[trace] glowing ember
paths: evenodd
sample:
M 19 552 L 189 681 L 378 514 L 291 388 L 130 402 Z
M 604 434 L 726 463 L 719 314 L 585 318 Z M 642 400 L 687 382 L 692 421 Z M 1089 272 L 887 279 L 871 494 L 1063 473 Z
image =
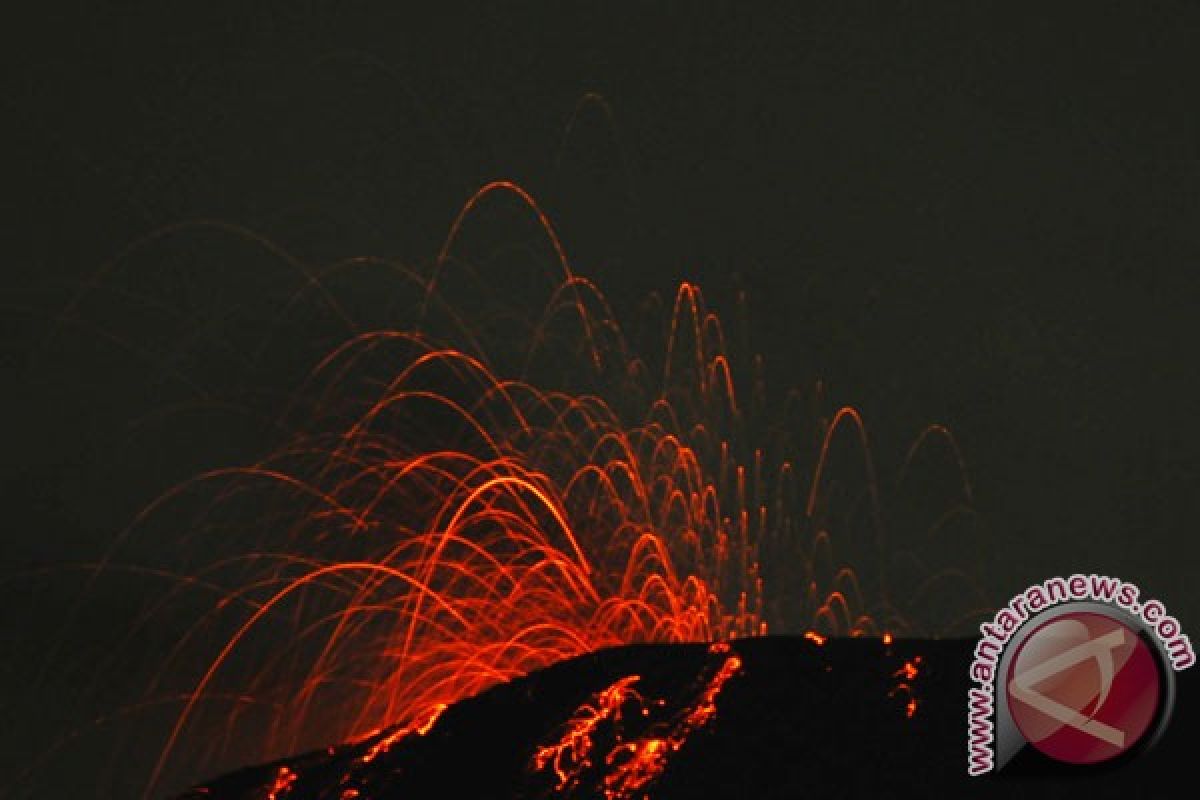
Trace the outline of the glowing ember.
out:
M 920 669 L 923 659 L 919 654 L 906 662 L 892 674 L 898 681 L 894 688 L 888 692 L 888 697 L 892 698 L 902 694 L 906 697 L 904 708 L 906 717 L 910 719 L 916 714 L 918 707 L 918 701 L 915 690 L 914 684 L 920 673 Z
M 665 735 L 645 737 L 631 742 L 618 744 L 608 755 L 605 763 L 611 768 L 604 780 L 606 800 L 623 800 L 630 797 L 660 776 L 666 767 L 668 755 L 680 749 L 692 733 L 708 724 L 716 714 L 716 699 L 727 681 L 741 670 L 742 662 L 738 656 L 730 655 L 723 663 L 721 667 L 709 681 L 700 696 L 681 719 L 673 724 Z
M 362 758 L 362 763 L 367 765 L 381 754 L 387 752 L 395 743 L 412 735 L 425 736 L 434 726 L 438 718 L 447 706 L 443 704 L 436 704 L 428 713 L 423 721 L 411 723 L 382 738 L 370 748 Z
M 541 770 L 551 765 L 558 779 L 555 789 L 562 791 L 575 785 L 581 773 L 592 765 L 589 759 L 593 746 L 592 736 L 602 723 L 609 722 L 615 724 L 620 722 L 622 708 L 629 702 L 637 703 L 642 714 L 648 714 L 641 696 L 630 687 L 640 679 L 636 674 L 620 679 L 596 695 L 594 702 L 582 705 L 567 724 L 567 729 L 560 741 L 554 744 L 539 747 L 534 758 L 534 769 Z
M 267 795 L 267 800 L 282 800 L 288 794 L 299 776 L 287 767 L 285 766 L 279 768 L 276 778 Z
M 604 772 L 600 777 L 607 800 L 621 800 L 632 796 L 660 776 L 667 766 L 669 755 L 679 750 L 693 733 L 709 724 L 716 713 L 716 700 L 726 682 L 742 668 L 742 661 L 724 641 L 710 645 L 709 654 L 725 656 L 720 667 L 708 678 L 699 694 L 670 719 L 649 722 L 649 727 L 638 736 L 628 736 L 622 717 L 630 704 L 641 718 L 651 717 L 651 708 L 665 708 L 664 700 L 648 701 L 631 687 L 641 679 L 635 675 L 624 677 L 595 695 L 592 701 L 579 707 L 566 724 L 562 737 L 555 743 L 539 747 L 532 762 L 532 770 L 539 771 L 552 767 L 557 780 L 556 791 L 569 791 L 579 784 L 583 774 L 596 766 L 591 758 L 602 723 L 607 727 L 605 734 L 612 742 L 604 759 Z
M 669 743 L 662 738 L 649 738 L 619 745 L 610 752 L 606 759 L 606 764 L 611 770 L 604 780 L 604 788 L 606 800 L 619 800 L 630 797 L 655 779 L 664 771 Z
M 919 666 L 922 660 L 920 656 L 917 656 L 912 659 L 907 661 L 902 667 L 894 673 L 894 677 L 901 677 L 906 681 L 913 682 L 919 673 Z

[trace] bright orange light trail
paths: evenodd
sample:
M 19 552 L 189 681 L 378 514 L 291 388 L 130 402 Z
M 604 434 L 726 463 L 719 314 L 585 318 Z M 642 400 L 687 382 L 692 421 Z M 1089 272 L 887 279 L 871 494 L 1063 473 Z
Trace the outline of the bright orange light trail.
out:
M 864 421 L 853 408 L 840 408 L 818 431 L 808 468 L 776 447 L 760 414 L 762 376 L 739 375 L 721 323 L 694 284 L 680 284 L 671 305 L 659 377 L 634 353 L 598 287 L 573 272 L 558 234 L 529 193 L 507 181 L 480 188 L 454 221 L 423 290 L 422 317 L 409 330 L 362 331 L 331 349 L 296 393 L 295 406 L 310 413 L 290 442 L 258 463 L 199 475 L 153 503 L 134 526 L 163 515 L 183 496 L 208 491 L 214 497 L 205 521 L 228 514 L 251 545 L 243 556 L 201 568 L 187 579 L 188 586 L 220 586 L 226 570 L 237 569 L 241 579 L 214 601 L 187 636 L 188 646 L 226 630 L 195 679 L 145 788 L 151 796 L 185 740 L 211 735 L 214 723 L 205 709 L 234 692 L 272 709 L 259 726 L 262 754 L 284 755 L 313 740 L 346 741 L 391 726 L 418 736 L 447 706 L 505 680 L 596 649 L 625 643 L 717 641 L 790 629 L 813 640 L 905 630 L 906 621 L 887 593 L 888 554 Z M 505 370 L 478 341 L 463 310 L 446 309 L 439 292 L 473 212 L 503 195 L 518 199 L 532 214 L 553 251 L 559 286 L 532 332 L 520 370 Z M 873 537 L 870 589 L 864 589 L 857 571 L 836 561 L 822 503 L 835 436 L 847 425 L 853 430 Z M 714 713 L 712 701 L 739 664 L 731 654 L 682 726 L 656 740 L 629 741 L 606 758 L 620 763 L 610 796 L 623 797 L 657 775 L 666 756 Z M 539 766 L 552 766 L 562 787 L 589 758 L 591 728 L 619 714 L 635 679 L 630 677 L 583 710 L 562 742 L 539 751 Z M 589 375 L 578 388 L 534 382 L 532 365 L 566 341 L 572 367 Z M 228 714 L 215 741 L 235 741 L 244 711 Z M 764 575 L 782 562 L 790 578 L 773 586 Z M 450 334 L 429 322 L 439 308 Z M 246 519 L 247 500 L 261 517 Z
M 534 771 L 552 769 L 556 777 L 555 792 L 569 792 L 579 785 L 584 774 L 590 772 L 598 774 L 606 800 L 626 800 L 635 796 L 658 778 L 666 769 L 671 754 L 680 750 L 694 733 L 708 725 L 717 713 L 717 698 L 727 682 L 742 669 L 741 657 L 731 653 L 727 642 L 718 642 L 710 646 L 708 654 L 720 657 L 720 667 L 710 671 L 702 689 L 679 709 L 667 709 L 666 700 L 647 698 L 633 687 L 642 679 L 637 675 L 625 676 L 595 695 L 592 700 L 580 706 L 564 725 L 561 739 L 538 747 L 531 766 Z M 603 760 L 592 756 L 602 733 L 610 743 Z M 648 718 L 657 710 L 665 710 L 671 717 L 647 722 L 639 718 L 627 725 L 623 717 Z

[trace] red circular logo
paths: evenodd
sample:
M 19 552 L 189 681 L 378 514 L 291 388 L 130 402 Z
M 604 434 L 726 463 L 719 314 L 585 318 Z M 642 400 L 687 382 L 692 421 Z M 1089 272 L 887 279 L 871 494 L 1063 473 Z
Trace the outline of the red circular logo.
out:
M 1007 680 L 1008 705 L 1013 720 L 1025 739 L 1045 755 L 1060 761 L 1077 764 L 1091 764 L 1114 758 L 1135 746 L 1154 722 L 1162 690 L 1155 655 L 1137 633 L 1118 620 L 1101 613 L 1079 612 L 1063 614 L 1039 626 L 1022 642 L 1011 663 Z

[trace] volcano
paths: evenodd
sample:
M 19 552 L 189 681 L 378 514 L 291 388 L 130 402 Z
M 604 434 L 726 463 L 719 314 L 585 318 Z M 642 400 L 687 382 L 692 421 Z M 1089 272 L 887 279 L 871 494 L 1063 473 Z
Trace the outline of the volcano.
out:
M 966 776 L 966 722 L 967 672 L 973 640 L 831 639 L 809 633 L 806 637 L 761 637 L 716 644 L 632 645 L 595 652 L 510 681 L 403 726 L 378 731 L 356 741 L 234 772 L 185 793 L 185 800 L 387 800 L 420 797 L 520 798 L 524 797 L 683 798 L 708 797 L 883 797 L 929 795 L 988 797 L 1084 795 L 1094 797 L 1165 796 L 1183 762 L 1186 744 L 1179 725 L 1169 729 L 1154 748 L 1135 761 L 1074 772 L 1048 771 L 1028 748 L 1001 773 L 980 779 Z M 1180 674 L 1175 717 L 1194 715 L 1194 678 Z

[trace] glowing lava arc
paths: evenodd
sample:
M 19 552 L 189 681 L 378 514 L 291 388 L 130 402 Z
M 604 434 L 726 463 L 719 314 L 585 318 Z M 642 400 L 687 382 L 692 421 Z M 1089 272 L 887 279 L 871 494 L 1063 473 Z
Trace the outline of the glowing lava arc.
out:
M 797 467 L 811 455 L 774 453 L 773 428 L 755 414 L 766 404 L 760 380 L 740 377 L 726 348 L 722 325 L 695 285 L 681 284 L 672 303 L 660 378 L 633 351 L 598 287 L 573 273 L 558 235 L 531 196 L 513 183 L 496 182 L 479 189 L 455 220 L 421 295 L 421 317 L 414 329 L 361 332 L 327 353 L 296 393 L 289 414 L 296 433 L 258 464 L 200 475 L 154 502 L 135 525 L 169 514 L 173 502 L 212 492 L 203 532 L 218 541 L 244 543 L 245 551 L 197 572 L 192 582 L 229 587 L 189 634 L 175 656 L 180 667 L 213 628 L 232 631 L 210 649 L 153 770 L 145 794 L 151 795 L 184 737 L 208 730 L 233 731 L 238 718 L 205 715 L 223 696 L 250 696 L 272 711 L 267 722 L 224 746 L 268 758 L 385 728 L 421 732 L 437 710 L 498 683 L 597 648 L 627 643 L 711 641 L 781 630 L 810 631 L 810 639 L 905 629 L 903 616 L 883 595 L 885 554 L 877 490 L 861 417 L 847 407 L 819 426 L 810 470 Z M 522 357 L 512 364 L 487 351 L 441 291 L 468 218 L 491 196 L 508 194 L 523 202 L 544 232 L 561 273 Z M 836 561 L 821 499 L 833 437 L 852 424 L 863 452 L 854 479 L 864 480 L 879 561 L 868 599 L 856 573 Z M 606 756 L 615 799 L 657 775 L 666 756 L 713 714 L 715 696 L 740 665 L 730 654 L 689 714 L 658 738 L 627 742 Z M 564 785 L 590 758 L 591 729 L 615 718 L 633 693 L 631 676 L 585 707 L 562 743 L 538 755 Z M 560 385 L 563 360 L 549 348 L 567 341 L 588 375 L 576 389 Z M 771 586 L 763 569 L 782 565 L 791 578 Z M 248 497 L 261 519 L 225 510 L 246 507 Z M 743 403 L 738 386 L 749 386 L 752 397 Z

